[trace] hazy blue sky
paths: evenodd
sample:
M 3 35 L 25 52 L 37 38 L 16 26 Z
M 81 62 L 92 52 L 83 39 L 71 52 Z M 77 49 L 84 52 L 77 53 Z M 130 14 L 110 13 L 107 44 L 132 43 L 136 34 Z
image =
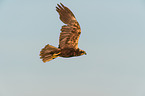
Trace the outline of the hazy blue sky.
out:
M 145 96 L 145 0 L 0 0 L 0 59 L 0 96 Z M 58 46 L 58 44 L 60 29 L 63 24 L 59 19 L 58 13 L 55 10 L 55 5 L 60 2 L 69 7 L 74 13 L 81 26 L 82 32 L 79 42 L 79 47 L 87 52 L 88 55 L 79 57 L 69 58 L 71 59 L 58 58 L 52 61 L 48 62 L 44 64 L 39 58 L 39 53 L 42 48 L 48 43 L 55 46 Z

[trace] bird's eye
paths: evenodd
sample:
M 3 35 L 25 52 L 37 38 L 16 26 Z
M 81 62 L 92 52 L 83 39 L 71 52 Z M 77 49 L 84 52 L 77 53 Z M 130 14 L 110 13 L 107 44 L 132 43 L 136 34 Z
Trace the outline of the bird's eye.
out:
M 84 53 L 82 50 L 81 53 Z

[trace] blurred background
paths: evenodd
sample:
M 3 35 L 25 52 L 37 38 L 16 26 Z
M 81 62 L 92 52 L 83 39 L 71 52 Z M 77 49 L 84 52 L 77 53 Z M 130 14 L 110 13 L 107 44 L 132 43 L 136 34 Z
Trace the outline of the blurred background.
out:
M 0 0 L 0 72 L 0 96 L 145 96 L 145 0 Z M 43 63 L 39 58 L 39 52 L 46 44 L 50 44 L 57 47 L 59 42 L 60 29 L 63 24 L 59 19 L 58 13 L 55 10 L 56 4 L 61 2 L 72 10 L 74 13 L 81 26 L 82 32 L 79 42 L 79 48 L 85 50 L 88 54 L 85 56 L 75 57 L 66 59 L 64 58 L 58 58 L 47 63 Z

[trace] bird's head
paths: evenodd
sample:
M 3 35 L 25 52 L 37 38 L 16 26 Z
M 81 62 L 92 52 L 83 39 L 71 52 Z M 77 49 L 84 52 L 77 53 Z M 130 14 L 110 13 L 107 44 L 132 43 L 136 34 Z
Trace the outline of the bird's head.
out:
M 87 55 L 87 53 L 83 50 L 79 49 L 80 56 L 81 55 Z

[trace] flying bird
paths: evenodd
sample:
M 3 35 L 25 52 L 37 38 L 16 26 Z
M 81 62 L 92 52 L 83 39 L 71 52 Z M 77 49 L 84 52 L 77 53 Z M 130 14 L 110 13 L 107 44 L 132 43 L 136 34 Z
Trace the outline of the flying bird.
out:
M 40 52 L 40 58 L 44 63 L 51 60 L 55 59 L 57 57 L 62 57 L 67 58 L 76 56 L 80 56 L 85 54 L 86 56 L 86 52 L 85 51 L 78 48 L 78 42 L 81 32 L 80 26 L 74 15 L 70 9 L 65 6 L 61 3 L 59 4 L 57 4 L 56 10 L 58 13 L 60 17 L 59 17 L 60 19 L 65 25 L 62 26 L 60 35 L 59 40 L 59 44 L 58 48 L 55 47 L 51 45 L 47 44 Z

